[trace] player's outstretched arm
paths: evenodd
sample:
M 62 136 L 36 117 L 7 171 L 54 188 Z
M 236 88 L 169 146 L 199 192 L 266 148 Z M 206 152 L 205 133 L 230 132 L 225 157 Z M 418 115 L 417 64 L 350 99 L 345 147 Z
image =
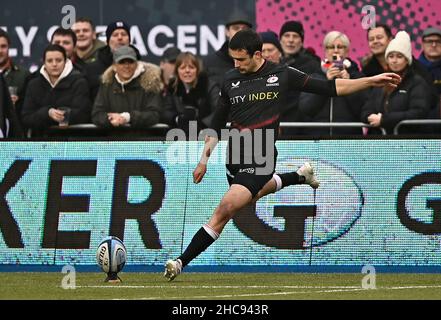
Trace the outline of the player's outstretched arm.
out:
M 381 87 L 396 88 L 401 81 L 401 77 L 394 73 L 383 73 L 378 75 L 370 77 L 366 77 L 355 79 L 336 79 L 336 90 L 338 96 L 346 95 L 362 90 L 366 89 L 370 87 Z
M 196 184 L 202 181 L 207 169 L 207 165 L 209 158 L 218 142 L 218 140 L 216 137 L 206 136 L 205 141 L 204 149 L 202 153 L 201 158 L 198 164 L 193 173 L 193 180 Z

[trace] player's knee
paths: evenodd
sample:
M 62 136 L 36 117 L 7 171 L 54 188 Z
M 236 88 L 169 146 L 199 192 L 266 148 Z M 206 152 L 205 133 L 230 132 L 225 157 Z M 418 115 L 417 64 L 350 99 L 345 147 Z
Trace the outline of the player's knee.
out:
M 232 202 L 228 201 L 222 201 L 219 206 L 219 210 L 222 215 L 228 217 L 229 217 L 233 216 L 236 210 L 236 208 L 234 204 Z

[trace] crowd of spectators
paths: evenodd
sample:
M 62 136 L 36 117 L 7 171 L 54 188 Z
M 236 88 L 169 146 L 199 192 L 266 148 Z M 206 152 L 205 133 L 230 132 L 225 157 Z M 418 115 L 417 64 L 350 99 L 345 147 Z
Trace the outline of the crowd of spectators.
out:
M 41 66 L 33 73 L 14 63 L 8 52 L 11 45 L 9 34 L 0 28 L 0 137 L 46 137 L 53 131 L 79 124 L 90 125 L 109 136 L 145 136 L 154 125 L 162 124 L 167 128 L 180 128 L 188 132 L 190 123 L 197 123 L 198 130 L 210 127 L 212 116 L 216 108 L 220 89 L 225 73 L 234 67 L 234 62 L 228 53 L 228 41 L 240 30 L 255 27 L 247 16 L 233 14 L 225 25 L 226 42 L 215 52 L 202 58 L 188 52 L 182 52 L 178 47 L 167 47 L 158 65 L 144 61 L 136 47 L 131 44 L 130 25 L 123 21 L 114 21 L 106 27 L 106 43 L 97 39 L 94 22 L 87 18 L 79 18 L 70 29 L 59 28 L 55 30 L 44 52 Z M 263 42 L 262 55 L 270 63 L 285 64 L 318 78 L 329 79 L 371 76 L 384 72 L 395 72 L 403 78 L 401 83 L 394 91 L 376 88 L 343 97 L 332 98 L 308 93 L 292 92 L 280 114 L 280 122 L 337 122 L 366 123 L 365 127 L 337 128 L 326 126 L 318 128 L 304 127 L 281 128 L 280 135 L 363 135 L 381 133 L 392 134 L 395 126 L 402 120 L 427 119 L 440 119 L 441 71 L 441 29 L 433 27 L 427 28 L 416 41 L 420 41 L 423 49 L 419 56 L 413 55 L 411 37 L 403 30 L 394 35 L 388 25 L 379 24 L 365 32 L 370 52 L 358 62 L 350 57 L 351 39 L 339 30 L 328 31 L 323 40 L 323 47 L 316 51 L 306 45 L 307 35 L 300 21 L 287 21 L 277 30 L 269 30 L 260 33 Z M 409 126 L 404 132 L 410 134 L 435 134 L 441 132 L 441 126 L 435 125 Z

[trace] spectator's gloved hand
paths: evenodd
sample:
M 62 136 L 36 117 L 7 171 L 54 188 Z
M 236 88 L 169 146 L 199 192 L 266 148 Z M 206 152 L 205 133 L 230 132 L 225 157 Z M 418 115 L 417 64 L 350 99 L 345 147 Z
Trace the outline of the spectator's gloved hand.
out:
M 176 120 L 177 122 L 178 127 L 187 127 L 189 121 L 194 121 L 198 119 L 198 109 L 197 109 L 194 107 L 190 106 L 186 106 L 184 109 L 183 113 L 178 115 Z
M 198 109 L 197 109 L 194 107 L 190 106 L 186 106 L 183 113 L 184 118 L 190 120 L 196 120 L 198 117 Z

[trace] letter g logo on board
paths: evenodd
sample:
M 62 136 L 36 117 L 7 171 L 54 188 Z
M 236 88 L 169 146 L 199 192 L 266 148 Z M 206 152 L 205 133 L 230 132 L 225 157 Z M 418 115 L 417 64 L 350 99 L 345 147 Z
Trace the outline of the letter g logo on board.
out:
M 312 216 L 306 216 L 304 220 L 303 248 L 322 246 L 345 235 L 361 215 L 364 198 L 360 188 L 349 174 L 334 164 L 324 161 L 314 161 L 310 159 L 287 158 L 279 159 L 276 171 L 281 173 L 290 172 L 299 167 L 306 161 L 313 163 L 318 178 L 321 182 L 314 199 L 313 189 L 307 185 L 296 185 L 295 190 L 287 188 L 259 200 L 256 207 L 256 214 L 261 220 L 272 228 L 278 230 L 297 230 L 295 226 L 287 226 L 289 219 L 274 214 L 276 208 L 283 208 L 285 217 L 290 217 L 290 207 L 293 214 L 296 207 L 302 207 L 315 206 L 315 212 L 314 221 Z M 283 246 L 289 249 L 289 244 Z M 312 228 L 314 222 L 314 229 Z

